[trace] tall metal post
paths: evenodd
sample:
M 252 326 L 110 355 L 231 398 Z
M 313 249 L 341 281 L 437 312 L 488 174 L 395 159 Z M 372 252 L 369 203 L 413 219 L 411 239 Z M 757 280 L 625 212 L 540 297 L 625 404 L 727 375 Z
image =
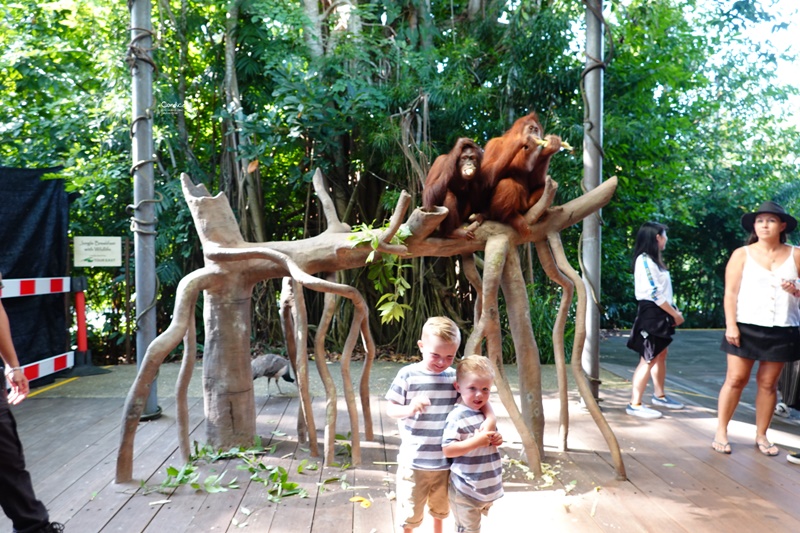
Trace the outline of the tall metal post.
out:
M 586 37 L 586 65 L 583 78 L 587 107 L 585 111 L 584 147 L 584 185 L 587 191 L 594 189 L 602 183 L 603 139 L 603 35 L 602 0 L 587 0 L 586 19 L 587 26 Z M 586 320 L 586 329 L 587 333 L 582 358 L 583 369 L 590 378 L 590 383 L 593 396 L 598 399 L 599 391 L 599 354 L 601 258 L 601 239 L 600 212 L 584 219 L 582 248 L 583 278 L 589 298 Z
M 127 58 L 132 73 L 132 167 L 134 200 L 131 226 L 134 234 L 136 309 L 136 341 L 137 367 L 140 367 L 149 345 L 156 338 L 156 306 L 155 231 L 156 222 L 154 204 L 154 169 L 152 112 L 153 104 L 152 83 L 155 66 L 151 57 L 152 39 L 151 0 L 129 0 L 131 20 L 131 38 Z M 157 403 L 157 382 L 153 381 L 141 418 L 157 418 L 162 413 Z

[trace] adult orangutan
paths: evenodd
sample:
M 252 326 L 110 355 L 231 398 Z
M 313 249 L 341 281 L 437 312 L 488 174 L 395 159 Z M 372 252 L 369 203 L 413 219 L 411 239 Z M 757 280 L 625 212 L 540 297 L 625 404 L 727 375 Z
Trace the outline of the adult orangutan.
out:
M 449 213 L 439 226 L 439 232 L 442 236 L 450 238 L 475 239 L 472 229 L 461 227 L 471 214 L 479 212 L 485 190 L 484 183 L 480 176 L 482 150 L 475 142 L 466 138 L 459 138 L 449 153 L 436 158 L 427 176 L 423 189 L 423 208 L 428 211 L 437 206 L 445 206 Z
M 491 197 L 487 218 L 512 225 L 524 238 L 530 234 L 530 229 L 522 215 L 530 209 L 541 197 L 551 157 L 561 149 L 562 142 L 559 136 L 548 135 L 542 140 L 542 127 L 535 112 L 518 119 L 501 137 L 491 139 L 485 147 L 481 173 L 491 192 Z

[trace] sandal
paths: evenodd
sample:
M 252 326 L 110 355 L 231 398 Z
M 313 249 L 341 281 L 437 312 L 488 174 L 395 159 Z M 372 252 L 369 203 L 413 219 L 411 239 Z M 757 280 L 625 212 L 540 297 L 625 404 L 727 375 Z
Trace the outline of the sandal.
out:
M 731 454 L 731 448 L 730 443 L 724 443 L 713 440 L 711 445 L 712 449 L 718 453 L 725 454 Z
M 779 450 L 777 446 L 772 443 L 768 441 L 763 441 L 761 442 L 756 442 L 755 445 L 762 454 L 766 456 L 776 456 L 779 454 Z

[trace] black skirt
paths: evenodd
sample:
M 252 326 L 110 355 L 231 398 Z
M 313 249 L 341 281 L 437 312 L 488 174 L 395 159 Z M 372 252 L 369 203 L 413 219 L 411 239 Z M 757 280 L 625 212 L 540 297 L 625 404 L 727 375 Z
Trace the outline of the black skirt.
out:
M 736 347 L 730 344 L 723 335 L 720 349 L 726 353 L 758 361 L 777 362 L 791 362 L 800 360 L 800 329 L 796 327 L 767 327 L 741 323 L 737 323 L 740 333 L 740 346 Z
M 633 325 L 627 347 L 639 353 L 648 363 L 666 349 L 672 341 L 675 330 L 674 318 L 653 302 L 641 300 L 638 303 L 637 315 Z

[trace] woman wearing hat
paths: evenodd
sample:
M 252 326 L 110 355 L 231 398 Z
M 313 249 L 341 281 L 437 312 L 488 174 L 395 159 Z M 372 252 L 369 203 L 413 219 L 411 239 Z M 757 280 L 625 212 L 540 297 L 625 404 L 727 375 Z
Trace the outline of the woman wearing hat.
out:
M 768 441 L 766 433 L 771 421 L 776 403 L 777 382 L 785 363 L 800 359 L 800 292 L 795 284 L 800 270 L 800 249 L 786 244 L 786 234 L 795 229 L 798 221 L 775 202 L 764 202 L 757 211 L 743 215 L 741 222 L 744 229 L 751 234 L 746 245 L 734 251 L 726 267 L 724 301 L 726 329 L 721 349 L 727 353 L 727 374 L 718 399 L 718 426 L 711 448 L 720 453 L 731 454 L 727 431 L 727 427 L 739 402 L 742 391 L 747 384 L 754 364 L 758 360 L 756 407 L 756 428 L 755 445 L 762 454 L 772 456 L 779 454 L 778 447 Z

